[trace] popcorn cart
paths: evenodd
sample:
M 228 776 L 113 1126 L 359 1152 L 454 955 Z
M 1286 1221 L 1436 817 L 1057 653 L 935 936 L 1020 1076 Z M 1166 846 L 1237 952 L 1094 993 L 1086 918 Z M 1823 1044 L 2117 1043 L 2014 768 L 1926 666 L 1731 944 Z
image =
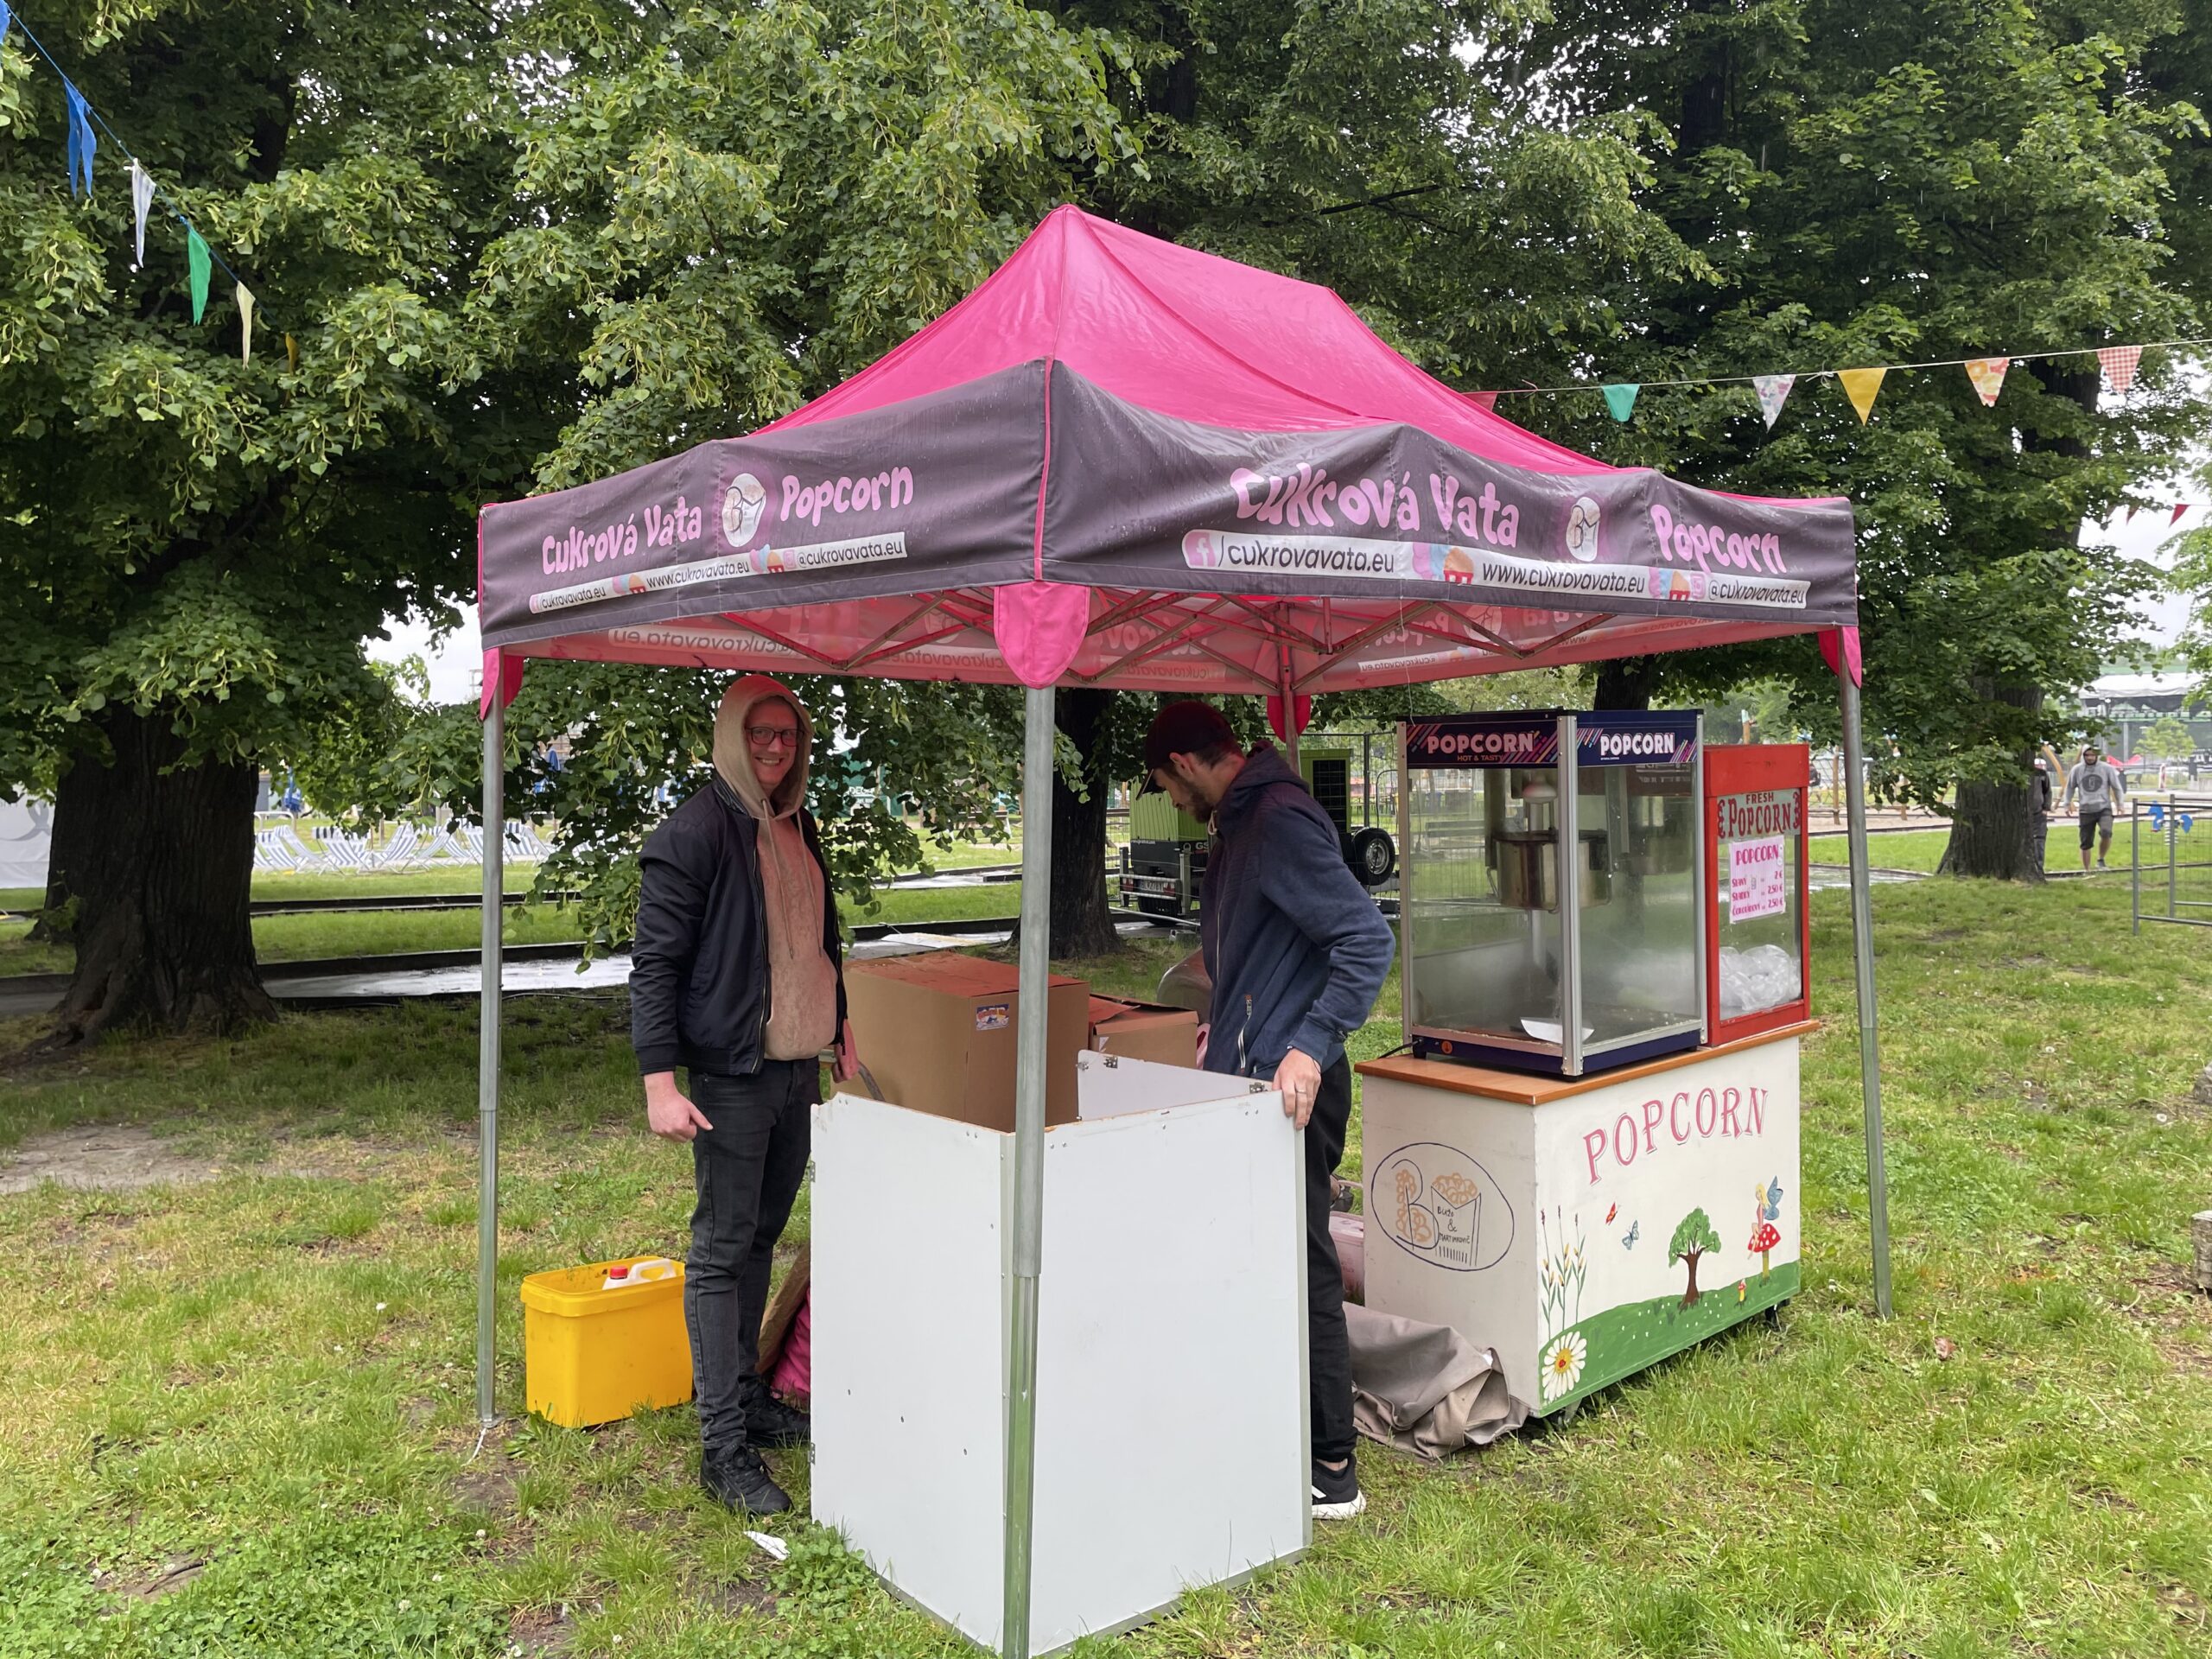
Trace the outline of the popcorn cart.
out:
M 1510 1389 L 1537 1414 L 1573 1411 L 1594 1391 L 1789 1298 L 1799 1286 L 1799 1042 L 1813 1027 L 1806 1017 L 1808 752 L 1801 746 L 1704 748 L 1695 714 L 1466 715 L 1407 722 L 1404 732 L 1402 957 L 1409 1057 L 1362 1063 L 1368 1306 L 1453 1329 L 1497 1352 Z

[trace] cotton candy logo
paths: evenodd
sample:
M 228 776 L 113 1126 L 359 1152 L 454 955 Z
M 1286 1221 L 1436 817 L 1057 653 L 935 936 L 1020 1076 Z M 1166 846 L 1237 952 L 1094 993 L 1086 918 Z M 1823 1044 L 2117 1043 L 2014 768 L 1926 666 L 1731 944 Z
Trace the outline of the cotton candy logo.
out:
M 742 473 L 734 479 L 727 490 L 722 505 L 722 526 L 727 541 L 734 547 L 743 547 L 756 533 L 767 501 L 767 493 L 760 480 L 749 473 Z

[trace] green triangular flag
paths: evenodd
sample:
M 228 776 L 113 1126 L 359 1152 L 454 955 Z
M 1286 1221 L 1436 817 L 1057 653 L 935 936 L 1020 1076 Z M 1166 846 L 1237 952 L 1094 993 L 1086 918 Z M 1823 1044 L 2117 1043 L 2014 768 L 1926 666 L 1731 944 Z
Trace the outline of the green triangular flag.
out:
M 1630 420 L 1640 388 L 1639 383 L 1605 384 L 1602 388 L 1604 397 L 1615 421 L 1624 423 Z
M 212 264 L 209 250 L 198 232 L 188 225 L 188 256 L 193 321 L 197 325 L 202 321 L 210 288 Z

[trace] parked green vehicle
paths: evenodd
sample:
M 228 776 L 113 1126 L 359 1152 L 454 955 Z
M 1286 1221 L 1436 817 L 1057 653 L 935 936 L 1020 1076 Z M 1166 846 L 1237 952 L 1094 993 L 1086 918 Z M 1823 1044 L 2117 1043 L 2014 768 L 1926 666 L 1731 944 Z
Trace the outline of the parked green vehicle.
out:
M 1122 906 L 1151 915 L 1186 922 L 1198 918 L 1209 837 L 1204 824 L 1177 810 L 1163 794 L 1135 796 L 1130 809 L 1130 841 L 1123 849 L 1118 885 Z M 1301 743 L 1298 766 L 1316 800 L 1337 827 L 1348 866 L 1370 891 L 1388 882 L 1396 871 L 1396 849 L 1390 834 L 1376 824 L 1351 823 L 1351 747 Z

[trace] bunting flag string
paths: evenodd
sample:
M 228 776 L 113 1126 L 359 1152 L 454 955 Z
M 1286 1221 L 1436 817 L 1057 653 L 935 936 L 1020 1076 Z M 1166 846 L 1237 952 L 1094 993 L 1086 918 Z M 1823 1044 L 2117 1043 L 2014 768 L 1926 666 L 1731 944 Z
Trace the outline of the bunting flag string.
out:
M 134 217 L 134 269 L 143 269 L 144 261 L 145 228 L 155 188 L 154 181 L 134 156 L 130 162 L 130 191 Z
M 2152 349 L 2189 349 L 2212 346 L 2212 335 L 2164 340 L 2117 346 L 2082 346 L 1980 357 L 1907 362 L 1844 370 L 1822 369 L 1779 374 L 1713 375 L 1641 382 L 1589 382 L 1549 385 L 1530 385 L 1465 394 L 1493 411 L 1500 397 L 1599 392 L 1615 421 L 1629 421 L 1641 391 L 1656 387 L 1667 390 L 1751 386 L 1768 430 L 1772 430 L 1799 379 L 1834 378 L 1840 381 L 1863 425 L 1867 422 L 1885 376 L 1891 372 L 1962 367 L 1985 408 L 1996 405 L 2010 366 L 2016 362 L 2094 356 L 2105 380 L 2115 393 L 2123 394 L 2137 382 L 2143 353 Z
M 91 195 L 94 158 L 98 140 L 92 129 L 88 105 L 80 92 L 65 78 L 63 85 L 67 109 L 67 156 L 72 194 Z
M 1991 357 L 1969 360 L 1964 366 L 1970 381 L 1986 407 L 1993 407 L 2000 393 L 2010 359 L 2005 357 Z
M 203 320 L 212 276 L 210 251 L 199 232 L 187 224 L 187 248 L 193 321 L 196 326 Z
M 1837 375 L 1863 426 L 1869 421 L 1873 405 L 1887 371 L 1886 367 L 1867 367 L 1838 371 Z
M 1780 415 L 1796 378 L 1793 373 L 1755 377 L 1754 385 L 1766 427 L 1770 432 Z
M 12 11 L 9 0 L 0 0 L 0 42 L 15 29 L 61 81 L 67 111 L 66 159 L 72 196 L 91 197 L 99 132 L 104 134 L 127 159 L 133 220 L 134 270 L 144 268 L 146 226 L 155 197 L 166 194 L 110 124 L 92 105 L 27 23 Z M 208 245 L 193 221 L 175 205 L 168 210 L 185 231 L 193 321 L 202 323 L 213 270 L 219 269 L 231 280 L 240 310 L 242 360 L 250 362 L 253 312 L 257 302 L 241 278 Z M 288 356 L 296 369 L 297 348 L 288 334 Z

